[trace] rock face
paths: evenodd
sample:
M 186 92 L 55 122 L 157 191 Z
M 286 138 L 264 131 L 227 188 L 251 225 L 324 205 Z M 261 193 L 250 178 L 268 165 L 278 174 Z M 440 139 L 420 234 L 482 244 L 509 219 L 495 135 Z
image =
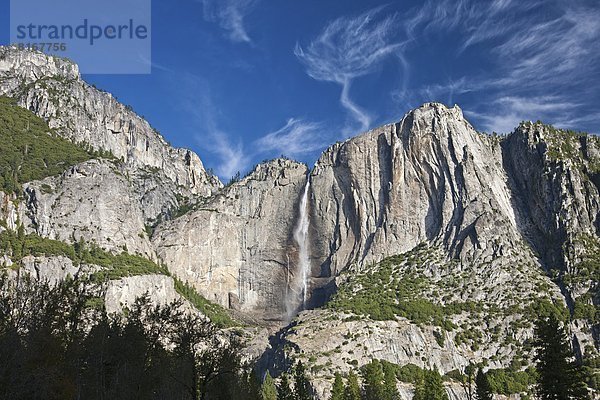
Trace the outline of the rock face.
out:
M 47 121 L 50 127 L 55 129 L 63 136 L 77 143 L 85 143 L 95 149 L 110 152 L 117 158 L 123 160 L 127 167 L 157 169 L 178 186 L 184 188 L 183 193 L 188 193 L 206 196 L 212 194 L 222 186 L 218 179 L 208 174 L 198 156 L 189 150 L 173 148 L 144 120 L 133 112 L 130 107 L 122 105 L 110 94 L 99 90 L 81 80 L 77 66 L 69 61 L 44 55 L 36 52 L 20 51 L 13 47 L 0 47 L 0 95 L 6 95 L 17 99 L 20 105 L 30 110 Z
M 319 236 L 314 242 L 316 266 L 320 266 L 320 272 L 333 277 L 349 265 L 366 263 L 379 260 L 385 256 L 405 252 L 424 241 L 443 245 L 449 255 L 467 259 L 477 259 L 483 262 L 497 256 L 503 246 L 512 245 L 516 226 L 506 175 L 502 167 L 502 152 L 498 141 L 476 132 L 464 118 L 458 106 L 449 109 L 440 104 L 429 103 L 407 114 L 400 123 L 388 125 L 329 148 L 319 159 L 311 176 L 313 195 L 312 221 Z
M 111 162 L 99 160 L 92 160 L 73 167 L 58 177 L 53 177 L 25 185 L 24 189 L 26 194 L 32 229 L 41 236 L 68 242 L 74 239 L 94 242 L 103 248 L 117 253 L 126 250 L 132 253 L 138 253 L 154 259 L 154 252 L 145 231 L 144 216 L 141 209 L 139 199 L 133 194 L 126 176 Z
M 179 278 L 192 284 L 209 299 L 227 307 L 239 308 L 243 311 L 260 313 L 264 318 L 280 318 L 284 311 L 287 288 L 286 284 L 295 270 L 297 248 L 293 245 L 292 234 L 296 217 L 299 198 L 307 178 L 307 166 L 288 160 L 279 159 L 260 165 L 245 178 L 225 188 L 222 192 L 201 204 L 193 211 L 179 218 L 159 226 L 152 240 L 158 255 Z
M 131 307 L 138 297 L 147 295 L 152 305 L 166 305 L 182 299 L 180 295 L 175 291 L 173 278 L 163 275 L 145 275 L 128 277 L 117 280 L 110 281 L 106 290 L 105 299 L 106 313 L 120 313 L 124 307 Z

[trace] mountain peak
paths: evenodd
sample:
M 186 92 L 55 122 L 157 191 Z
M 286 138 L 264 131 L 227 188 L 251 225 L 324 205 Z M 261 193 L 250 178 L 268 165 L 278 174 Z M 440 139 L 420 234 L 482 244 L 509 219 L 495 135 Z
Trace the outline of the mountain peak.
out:
M 46 77 L 58 77 L 73 80 L 80 80 L 80 74 L 78 65 L 66 58 L 47 55 L 39 51 L 24 49 L 22 50 L 15 46 L 0 46 L 0 73 L 9 73 L 29 82 L 37 80 Z

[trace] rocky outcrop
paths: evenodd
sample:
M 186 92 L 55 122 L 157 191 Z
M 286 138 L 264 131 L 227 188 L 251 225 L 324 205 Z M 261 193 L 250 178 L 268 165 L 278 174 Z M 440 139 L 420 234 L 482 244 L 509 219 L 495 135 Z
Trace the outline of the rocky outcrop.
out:
M 69 258 L 62 256 L 44 257 L 26 256 L 21 261 L 22 266 L 20 269 L 19 273 L 24 273 L 36 280 L 46 282 L 52 286 L 54 286 L 68 278 L 73 278 L 77 277 L 80 271 L 80 267 L 73 265 L 73 262 Z
M 25 184 L 24 189 L 29 215 L 28 228 L 43 237 L 69 242 L 77 241 L 94 242 L 102 248 L 118 253 L 126 250 L 131 253 L 138 253 L 149 258 L 155 258 L 153 249 L 145 231 L 145 221 L 140 202 L 131 189 L 130 181 L 117 165 L 105 160 L 92 160 L 74 166 L 60 176 L 47 178 L 41 181 Z
M 564 253 L 563 244 L 580 234 L 597 235 L 600 209 L 599 198 L 599 172 L 597 163 L 600 158 L 600 141 L 596 137 L 588 135 L 580 135 L 570 132 L 559 132 L 552 128 L 541 124 L 523 123 L 502 143 L 505 169 L 510 173 L 515 208 L 518 212 L 522 232 L 541 255 L 545 265 L 551 268 L 561 268 L 568 264 L 568 255 Z
M 16 231 L 19 223 L 25 219 L 25 214 L 26 208 L 23 203 L 17 200 L 15 196 L 11 194 L 7 194 L 1 191 L 0 192 L 0 232 L 6 229 L 10 229 Z
M 222 305 L 261 315 L 265 318 L 280 318 L 283 313 L 289 275 L 295 273 L 297 261 L 297 248 L 293 245 L 292 235 L 300 195 L 306 182 L 307 170 L 305 165 L 285 159 L 278 159 L 258 166 L 248 176 L 224 189 L 221 193 L 198 205 L 195 210 L 179 218 L 159 226 L 152 239 L 158 255 L 179 278 L 192 284 L 207 298 Z
M 65 137 L 77 143 L 84 143 L 99 151 L 109 152 L 131 169 L 159 169 L 184 194 L 207 196 L 215 192 L 222 186 L 218 179 L 207 173 L 199 157 L 191 150 L 172 148 L 149 123 L 137 115 L 128 107 L 120 103 L 110 94 L 97 89 L 81 80 L 77 66 L 68 60 L 48 56 L 38 52 L 20 51 L 13 47 L 0 47 L 0 95 L 6 95 L 17 99 L 20 105 L 30 110 L 48 122 L 49 126 Z
M 102 297 L 105 309 L 108 314 L 122 313 L 124 308 L 132 307 L 138 298 L 146 297 L 152 306 L 166 306 L 180 301 L 184 311 L 191 312 L 198 312 L 188 301 L 176 292 L 173 278 L 166 275 L 152 274 L 150 275 L 138 275 L 121 278 L 90 286 L 91 290 Z M 62 256 L 27 256 L 20 260 L 20 268 L 16 270 L 8 270 L 10 276 L 13 280 L 26 275 L 36 281 L 47 283 L 52 287 L 68 279 L 87 276 L 103 269 L 96 265 L 81 264 L 75 265 L 70 258 Z
M 424 241 L 443 245 L 451 256 L 488 261 L 502 253 L 502 240 L 506 241 L 505 245 L 514 245 L 511 232 L 515 232 L 516 226 L 506 175 L 502 167 L 502 155 L 498 140 L 476 132 L 464 118 L 458 106 L 450 109 L 441 104 L 429 103 L 409 113 L 398 123 L 385 126 L 331 147 L 321 156 L 311 175 L 313 193 L 312 218 L 314 229 L 320 236 L 315 242 L 315 265 L 334 276 L 353 263 L 362 264 L 407 251 Z
M 177 301 L 183 301 L 180 295 L 175 291 L 173 279 L 165 275 L 144 275 L 127 277 L 117 280 L 113 280 L 108 282 L 105 294 L 105 304 L 106 312 L 110 314 L 115 313 L 121 313 L 124 308 L 133 306 L 135 300 L 146 295 L 153 306 L 163 306 L 171 304 Z
M 426 281 L 441 283 L 433 291 L 420 293 L 419 298 L 443 305 L 454 301 L 493 305 L 505 310 L 496 315 L 488 308 L 485 321 L 457 316 L 451 318 L 457 329 L 444 333 L 444 346 L 437 342 L 434 327 L 420 326 L 408 321 L 364 321 L 365 316 L 351 316 L 346 323 L 342 314 L 323 316 L 319 310 L 302 313 L 295 326 L 282 336 L 283 347 L 294 349 L 288 356 L 305 358 L 310 367 L 320 372 L 314 376 L 328 376 L 378 358 L 404 365 L 408 363 L 438 368 L 443 372 L 463 368 L 472 360 L 485 361 L 491 367 L 505 367 L 518 353 L 511 341 L 521 343 L 533 337 L 532 326 L 521 308 L 537 304 L 543 295 L 559 306 L 564 301 L 573 308 L 573 290 L 578 287 L 580 298 L 593 309 L 598 303 L 597 285 L 580 262 L 598 250 L 598 140 L 588 135 L 576 135 L 535 124 L 523 125 L 505 139 L 477 133 L 464 118 L 459 108 L 430 103 L 408 113 L 399 123 L 385 126 L 333 146 L 322 155 L 311 174 L 310 210 L 313 286 L 353 281 L 361 270 L 389 255 L 404 253 L 423 241 L 441 249 L 440 266 L 425 266 Z M 593 353 L 596 327 L 585 329 L 585 322 L 575 322 L 572 327 L 577 348 L 586 348 Z M 546 276 L 549 269 L 557 269 L 560 275 L 578 283 L 574 285 L 559 277 L 557 285 Z M 462 342 L 461 335 L 476 335 L 478 329 L 482 334 L 475 345 Z M 317 388 L 326 388 L 330 381 Z

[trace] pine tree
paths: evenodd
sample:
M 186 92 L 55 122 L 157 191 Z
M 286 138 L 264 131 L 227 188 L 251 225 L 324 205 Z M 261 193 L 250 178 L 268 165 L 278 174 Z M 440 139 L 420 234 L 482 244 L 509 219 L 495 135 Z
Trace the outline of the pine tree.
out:
M 339 372 L 336 372 L 332 389 L 331 394 L 330 400 L 344 400 L 344 385 L 343 381 L 342 376 Z
M 461 377 L 460 382 L 464 390 L 468 400 L 473 400 L 473 382 L 474 378 L 475 366 L 471 363 L 464 368 L 464 375 Z
M 268 370 L 266 374 L 261 387 L 261 400 L 277 400 L 277 390 L 273 379 Z
M 289 378 L 287 373 L 283 373 L 281 377 L 280 383 L 278 386 L 278 393 L 277 400 L 295 400 L 295 396 L 290 386 Z
M 360 387 L 356 373 L 350 372 L 348 377 L 347 384 L 344 391 L 344 400 L 361 400 L 361 392 Z
M 384 400 L 384 376 L 381 364 L 378 360 L 372 360 L 370 363 L 365 365 L 361 370 L 364 385 L 365 399 L 368 400 Z
M 396 385 L 397 381 L 396 373 L 394 369 L 393 365 L 387 362 L 382 363 L 383 367 L 384 377 L 384 400 L 396 400 L 400 398 L 400 396 Z
M 416 386 L 414 400 L 448 400 L 448 395 L 442 383 L 442 378 L 437 369 L 432 370 L 425 370 L 423 378 Z
M 475 381 L 476 387 L 476 400 L 492 400 L 493 398 L 491 386 L 487 376 L 480 368 L 477 373 Z
M 243 379 L 244 383 L 245 397 L 249 399 L 255 399 L 259 400 L 261 397 L 261 385 L 255 371 L 254 370 L 244 371 Z
M 539 375 L 536 390 L 538 395 L 541 400 L 585 399 L 589 398 L 583 378 L 581 368 L 572 360 L 573 356 L 564 328 L 553 314 L 552 315 L 546 319 L 540 319 L 536 324 L 534 345 L 537 349 L 536 358 L 536 365 Z
M 312 398 L 310 390 L 310 386 L 307 378 L 305 369 L 301 361 L 298 361 L 294 373 L 294 385 L 296 400 L 311 400 Z

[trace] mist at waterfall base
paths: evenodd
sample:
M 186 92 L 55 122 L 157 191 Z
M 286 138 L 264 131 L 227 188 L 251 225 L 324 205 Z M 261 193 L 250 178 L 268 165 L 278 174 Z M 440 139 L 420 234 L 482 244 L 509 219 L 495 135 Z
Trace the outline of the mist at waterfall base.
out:
M 310 249 L 308 233 L 310 224 L 308 208 L 308 199 L 310 191 L 310 179 L 308 176 L 301 200 L 299 204 L 298 217 L 294 232 L 294 239 L 298 249 L 297 267 L 293 270 L 290 268 L 289 261 L 287 268 L 287 277 L 286 314 L 287 320 L 291 320 L 297 312 L 305 308 L 307 303 L 310 283 L 311 266 L 309 253 Z

